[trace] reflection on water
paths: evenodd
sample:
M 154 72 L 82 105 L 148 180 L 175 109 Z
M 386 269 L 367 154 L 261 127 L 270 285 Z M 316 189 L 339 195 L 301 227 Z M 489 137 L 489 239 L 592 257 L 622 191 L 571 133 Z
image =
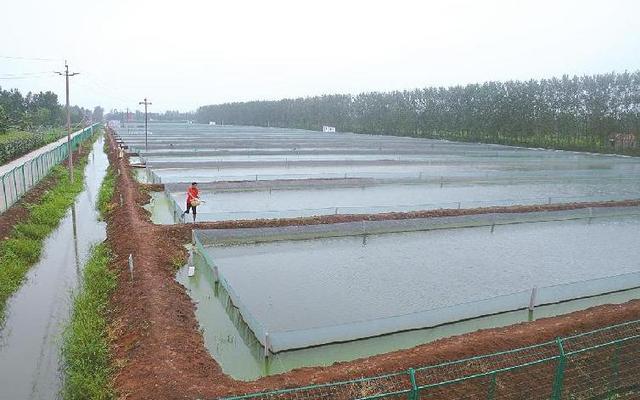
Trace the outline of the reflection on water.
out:
M 97 221 L 95 206 L 98 189 L 105 175 L 108 161 L 103 151 L 103 139 L 99 139 L 94 145 L 85 170 L 85 187 L 53 233 L 44 241 L 41 259 L 29 270 L 24 284 L 10 299 L 7 306 L 5 326 L 0 330 L 0 399 L 56 399 L 61 385 L 60 345 L 63 327 L 68 319 L 72 302 L 71 293 L 77 287 L 82 267 L 88 256 L 92 245 L 103 240 L 106 235 L 105 224 Z

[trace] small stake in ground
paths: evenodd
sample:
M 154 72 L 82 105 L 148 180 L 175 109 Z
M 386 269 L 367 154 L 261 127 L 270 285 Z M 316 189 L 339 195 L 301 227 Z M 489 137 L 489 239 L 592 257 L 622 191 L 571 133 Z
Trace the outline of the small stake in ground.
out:
M 535 305 L 537 294 L 537 287 L 533 286 L 531 293 L 530 301 L 528 309 L 528 318 L 529 322 L 533 321 L 533 316 Z
M 189 277 L 193 277 L 195 274 L 195 267 L 193 259 L 194 257 L 194 252 L 193 248 L 191 248 L 190 253 L 189 262 L 188 275 Z
M 270 352 L 270 343 L 269 334 L 267 331 L 265 334 L 264 359 L 269 358 Z
M 130 254 L 128 260 L 130 275 L 130 280 L 133 281 L 133 271 L 134 267 L 133 258 L 132 254 Z

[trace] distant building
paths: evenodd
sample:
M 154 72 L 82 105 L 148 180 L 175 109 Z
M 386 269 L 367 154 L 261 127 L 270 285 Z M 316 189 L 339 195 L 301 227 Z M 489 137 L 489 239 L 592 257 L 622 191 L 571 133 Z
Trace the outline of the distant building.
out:
M 209 125 L 216 125 L 216 122 L 214 121 L 209 121 Z
M 335 127 L 327 126 L 323 126 L 322 129 L 323 132 L 326 133 L 334 133 L 336 132 L 336 128 Z
M 631 133 L 611 133 L 608 138 L 611 146 L 612 147 L 618 150 L 622 150 L 631 148 L 635 148 L 637 145 L 637 139 L 635 134 Z
M 107 125 L 108 127 L 113 129 L 120 128 L 121 124 L 122 123 L 118 120 L 109 120 L 107 123 Z

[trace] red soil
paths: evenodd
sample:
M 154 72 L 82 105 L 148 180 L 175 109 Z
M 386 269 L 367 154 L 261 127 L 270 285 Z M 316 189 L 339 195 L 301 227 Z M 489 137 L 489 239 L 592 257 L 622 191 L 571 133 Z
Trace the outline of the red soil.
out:
M 55 186 L 57 181 L 54 176 L 50 174 L 39 182 L 7 210 L 0 215 L 0 240 L 7 238 L 14 226 L 23 221 L 27 218 L 29 214 L 28 205 L 38 203 L 48 190 Z M 73 156 L 74 160 L 82 154 L 76 151 Z

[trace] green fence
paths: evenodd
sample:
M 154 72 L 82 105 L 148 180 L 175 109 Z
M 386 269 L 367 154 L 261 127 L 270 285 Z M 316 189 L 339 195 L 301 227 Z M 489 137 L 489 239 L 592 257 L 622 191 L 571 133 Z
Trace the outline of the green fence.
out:
M 349 381 L 272 391 L 225 398 L 226 400 L 255 399 L 407 399 L 411 400 L 426 399 L 550 399 L 554 400 L 603 399 L 627 399 L 640 398 L 640 319 L 581 334 L 562 338 L 532 346 L 433 365 L 414 368 L 401 372 Z M 494 341 L 498 342 L 509 339 L 496 336 Z
M 4 212 L 16 202 L 30 189 L 38 183 L 41 179 L 47 175 L 52 168 L 66 159 L 68 152 L 66 140 L 65 142 L 56 146 L 50 150 L 30 159 L 22 164 L 17 166 L 4 174 L 0 175 L 1 188 L 0 189 L 0 212 Z M 92 135 L 94 130 L 100 124 L 95 124 L 75 133 L 71 141 L 72 149 L 76 149 L 78 145 Z

